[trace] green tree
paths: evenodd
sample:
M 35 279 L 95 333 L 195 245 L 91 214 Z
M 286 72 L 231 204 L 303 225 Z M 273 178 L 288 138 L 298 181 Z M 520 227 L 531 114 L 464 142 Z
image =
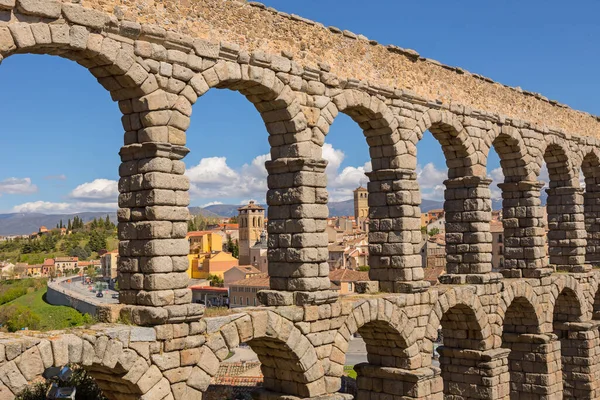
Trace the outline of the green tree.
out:
M 433 236 L 439 233 L 440 232 L 438 228 L 433 228 L 428 232 L 429 236 Z
M 224 280 L 218 276 L 216 275 L 209 274 L 208 279 L 212 287 L 223 287 L 224 283 Z
M 91 254 L 92 253 L 88 250 L 80 246 L 77 246 L 72 249 L 68 254 L 72 257 L 77 257 L 81 260 L 85 260 L 89 258 Z
M 97 269 L 93 266 L 90 266 L 85 269 L 85 275 L 89 276 L 93 281 L 98 274 L 98 273 Z
M 370 269 L 370 267 L 366 265 L 362 266 L 359 266 L 358 269 L 360 271 L 369 271 Z
M 106 249 L 107 245 L 106 238 L 104 235 L 99 232 L 95 230 L 93 230 L 90 235 L 90 239 L 88 243 L 88 244 L 91 250 L 97 252 L 102 249 Z
M 0 323 L 5 326 L 6 326 L 10 333 L 23 329 L 21 328 L 27 328 L 31 330 L 35 330 L 39 328 L 41 317 L 26 307 L 15 304 L 12 304 L 1 307 L 0 311 Z
M 72 220 L 68 219 L 68 223 L 67 230 L 70 231 L 72 230 L 72 226 L 71 221 Z

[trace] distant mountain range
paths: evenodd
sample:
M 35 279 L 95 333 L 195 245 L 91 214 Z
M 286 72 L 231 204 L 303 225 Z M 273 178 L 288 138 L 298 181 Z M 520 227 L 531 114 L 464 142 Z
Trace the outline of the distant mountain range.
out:
M 91 221 L 95 218 L 101 218 L 105 219 L 107 215 L 113 223 L 117 222 L 116 212 L 85 212 L 73 214 L 53 214 L 31 213 L 22 213 L 0 214 L 0 235 L 6 236 L 9 235 L 19 235 L 30 234 L 34 232 L 38 232 L 40 227 L 44 226 L 50 229 L 54 228 L 62 221 L 64 226 L 66 226 L 70 218 L 71 222 L 76 215 L 82 219 L 84 223 Z
M 208 217 L 214 217 L 218 216 L 225 217 L 232 217 L 238 215 L 238 209 L 242 205 L 220 204 L 215 205 L 211 205 L 204 208 L 196 207 L 190 207 L 190 212 L 195 215 L 201 214 Z M 353 200 L 345 200 L 347 201 L 331 202 L 328 204 L 329 210 L 330 217 L 349 216 L 354 215 L 354 211 Z M 443 202 L 428 200 L 422 200 L 422 211 L 426 211 L 443 208 Z M 266 208 L 268 206 L 261 205 Z
M 64 225 L 77 214 L 84 222 L 88 222 L 96 218 L 105 218 L 107 214 L 112 222 L 117 223 L 116 212 L 85 212 L 74 214 L 53 214 L 31 213 L 20 213 L 0 214 L 0 235 L 4 236 L 9 235 L 20 235 L 33 233 L 38 231 L 40 226 L 45 226 L 49 229 L 54 228 L 62 220 Z M 238 214 L 237 209 L 242 205 L 222 204 L 211 205 L 204 208 L 198 207 L 190 207 L 190 212 L 194 215 L 202 214 L 207 217 L 232 217 Z M 350 216 L 354 214 L 353 205 L 353 200 L 336 202 L 329 202 L 329 208 L 330 216 Z M 434 209 L 439 209 L 443 208 L 443 201 L 422 200 L 421 210 L 424 212 Z M 492 205 L 494 210 L 502 209 L 502 204 L 501 200 L 493 200 Z M 541 196 L 542 204 L 546 203 L 547 194 L 543 191 Z

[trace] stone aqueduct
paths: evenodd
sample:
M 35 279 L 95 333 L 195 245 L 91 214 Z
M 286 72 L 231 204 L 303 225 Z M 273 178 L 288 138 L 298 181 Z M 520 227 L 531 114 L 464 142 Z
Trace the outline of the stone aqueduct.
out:
M 77 363 L 89 370 L 109 399 L 200 399 L 228 352 L 244 341 L 259 355 L 265 379 L 257 399 L 346 399 L 338 392 L 349 339 L 358 331 L 367 343 L 369 363 L 358 365 L 358 400 L 380 400 L 418 398 L 483 399 L 600 399 L 600 273 L 592 267 L 600 262 L 600 156 L 598 119 L 536 94 L 498 84 L 487 78 L 420 57 L 415 51 L 377 44 L 360 35 L 319 24 L 253 3 L 219 0 L 146 2 L 125 0 L 56 1 L 52 0 L 0 0 L 0 59 L 22 53 L 52 54 L 67 58 L 88 69 L 119 105 L 125 134 L 121 154 L 119 208 L 121 315 L 135 325 L 110 324 L 63 332 L 4 335 L 0 338 L 0 399 L 11 399 L 49 367 Z M 186 277 L 188 181 L 184 175 L 185 137 L 195 101 L 214 87 L 241 92 L 264 118 L 273 160 L 268 162 L 269 252 L 270 290 L 258 294 L 263 306 L 222 318 L 203 318 L 202 306 L 192 303 Z M 371 280 L 360 285 L 364 294 L 340 299 L 330 289 L 327 262 L 327 192 L 321 148 L 332 122 L 340 112 L 351 116 L 364 131 L 374 168 L 369 177 Z M 417 245 L 420 240 L 420 193 L 416 178 L 416 144 L 428 129 L 442 146 L 450 173 L 446 182 L 447 272 L 434 289 L 424 281 Z M 491 200 L 485 160 L 492 145 L 499 154 L 505 178 L 502 188 L 505 237 L 505 270 L 500 274 L 491 271 Z M 546 254 L 540 191 L 548 190 L 549 265 L 544 262 Z M 441 368 L 432 366 L 433 344 L 442 325 L 445 345 L 439 349 Z M 550 186 L 545 190 L 537 177 L 544 162 L 549 166 Z M 585 189 L 579 186 L 579 170 L 585 175 Z

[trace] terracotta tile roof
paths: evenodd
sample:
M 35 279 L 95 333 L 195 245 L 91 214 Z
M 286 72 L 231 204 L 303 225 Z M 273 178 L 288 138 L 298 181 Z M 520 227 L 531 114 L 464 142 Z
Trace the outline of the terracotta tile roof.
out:
M 218 227 L 219 229 L 223 229 L 238 230 L 239 228 L 239 224 L 235 223 L 226 223 L 224 224 L 219 224 Z
M 53 266 L 54 264 L 54 259 L 45 259 L 43 263 L 43 265 L 48 266 Z
M 229 284 L 230 287 L 236 286 L 251 287 L 269 288 L 269 276 L 266 274 L 261 274 L 249 278 L 236 281 Z
M 438 283 L 438 277 L 444 273 L 445 273 L 445 267 L 441 266 L 439 267 L 428 267 L 424 268 L 424 280 L 431 282 L 432 286 Z
M 257 204 L 253 201 L 250 201 L 248 204 L 239 208 L 238 207 L 238 211 L 251 209 L 256 210 L 265 210 L 263 207 Z
M 262 272 L 253 266 L 249 265 L 244 265 L 242 266 L 235 266 L 229 269 L 228 271 L 230 271 L 234 269 L 236 269 L 244 273 L 256 274 L 260 274 Z
M 431 214 L 432 213 L 444 213 L 444 210 L 442 209 L 431 209 L 433 210 L 429 210 L 427 213 Z
M 78 257 L 56 257 L 54 261 L 57 262 L 76 262 L 78 261 Z
M 193 237 L 198 237 L 203 236 L 207 234 L 212 233 L 212 231 L 191 231 L 193 232 L 189 232 L 186 234 L 186 238 Z
M 367 271 L 358 271 L 346 269 L 338 269 L 330 272 L 329 277 L 331 281 L 340 282 L 349 282 L 364 281 L 369 280 L 368 273 Z

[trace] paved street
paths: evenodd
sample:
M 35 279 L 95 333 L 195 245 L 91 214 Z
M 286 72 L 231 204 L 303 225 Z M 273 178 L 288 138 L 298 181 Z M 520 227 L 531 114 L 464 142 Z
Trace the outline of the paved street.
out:
M 96 297 L 96 293 L 89 292 L 89 285 L 82 285 L 82 278 L 78 276 L 70 278 L 73 282 L 69 283 L 65 280 L 62 282 L 60 282 L 60 286 L 68 290 L 74 291 L 87 297 L 92 298 L 98 302 L 109 304 L 116 304 L 120 301 L 117 299 L 113 299 L 112 295 L 119 292 L 112 290 L 103 290 L 104 297 L 100 298 Z

